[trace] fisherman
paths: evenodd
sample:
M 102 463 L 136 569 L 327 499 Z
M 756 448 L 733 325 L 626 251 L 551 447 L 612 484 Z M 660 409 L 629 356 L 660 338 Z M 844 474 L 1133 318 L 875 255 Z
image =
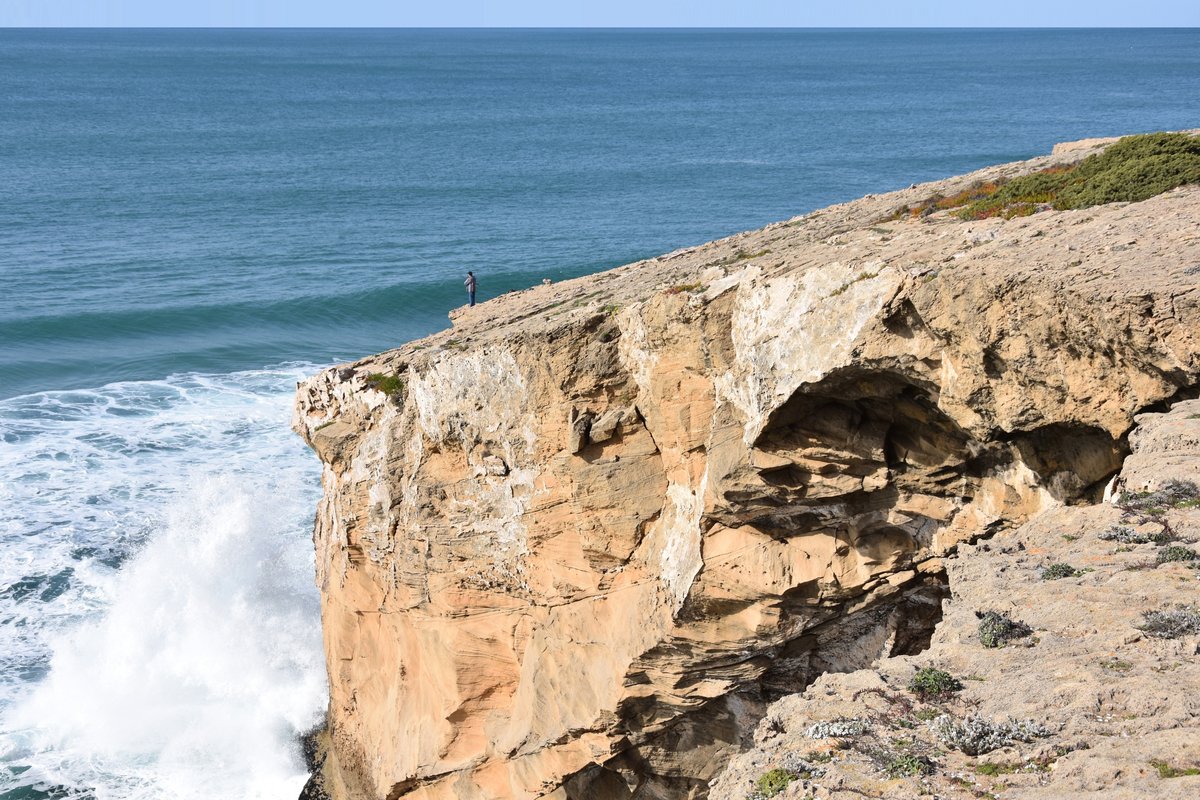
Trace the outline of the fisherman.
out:
M 468 271 L 467 276 L 464 282 L 469 298 L 469 304 L 472 308 L 476 302 L 476 279 L 472 271 Z

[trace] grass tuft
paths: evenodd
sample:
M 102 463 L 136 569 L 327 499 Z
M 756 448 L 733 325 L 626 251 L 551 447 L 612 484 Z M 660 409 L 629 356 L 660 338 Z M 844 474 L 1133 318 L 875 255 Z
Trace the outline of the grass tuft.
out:
M 1187 776 L 1200 775 L 1200 768 L 1191 767 L 1189 768 L 1178 768 L 1170 765 L 1169 763 L 1159 759 L 1149 761 L 1149 765 L 1155 768 L 1158 772 L 1160 778 L 1167 779 Z
M 839 296 L 848 290 L 852 286 L 857 283 L 862 281 L 871 279 L 878 276 L 879 272 L 862 271 L 853 279 L 831 292 L 830 297 L 834 297 Z
M 1134 665 L 1130 662 L 1116 657 L 1112 657 L 1100 662 L 1099 666 L 1103 669 L 1121 673 L 1130 671 Z
M 771 249 L 763 249 L 756 252 L 750 252 L 738 247 L 732 255 L 717 262 L 717 264 L 722 266 L 756 258 L 762 257 L 771 253 Z

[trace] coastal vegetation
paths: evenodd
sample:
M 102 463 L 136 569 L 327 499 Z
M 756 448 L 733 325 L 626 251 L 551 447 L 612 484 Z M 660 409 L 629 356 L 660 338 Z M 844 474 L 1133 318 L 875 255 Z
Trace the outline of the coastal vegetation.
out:
M 993 648 L 1003 647 L 1007 642 L 1029 636 L 1033 633 L 1032 629 L 1023 622 L 1011 619 L 1005 614 L 993 611 L 989 611 L 980 615 L 980 622 L 978 632 L 979 640 L 984 647 Z
M 374 373 L 367 376 L 366 382 L 369 387 L 383 393 L 392 399 L 398 399 L 402 397 L 405 386 L 405 382 L 399 377 L 395 375 L 389 375 L 378 373 Z
M 1051 762 L 1044 760 L 1033 760 L 1025 762 L 1014 762 L 1006 763 L 984 762 L 976 765 L 975 772 L 979 775 L 990 777 L 996 777 L 1024 772 L 1036 773 L 1049 771 Z
M 763 800 L 774 797 L 783 791 L 797 776 L 786 769 L 776 768 L 765 773 L 756 781 L 754 796 Z
M 997 723 L 973 716 L 958 720 L 948 715 L 944 715 L 930 723 L 930 728 L 941 742 L 968 755 L 976 756 L 1011 745 L 1015 742 L 1027 742 L 1050 735 L 1049 730 L 1036 721 L 1011 719 Z
M 1191 767 L 1185 768 L 1176 767 L 1160 759 L 1153 759 L 1148 764 L 1156 769 L 1160 778 L 1165 779 L 1197 775 L 1200 775 L 1200 768 Z
M 911 754 L 895 754 L 887 762 L 883 770 L 887 776 L 893 778 L 912 777 L 931 774 L 935 771 L 935 764 L 927 757 Z
M 851 286 L 862 281 L 871 279 L 878 276 L 878 271 L 863 271 L 851 280 L 838 288 L 831 292 L 830 297 L 835 297 L 840 295 L 847 291 Z
M 1185 636 L 1200 634 L 1200 612 L 1194 609 L 1186 608 L 1179 608 L 1162 611 L 1151 611 L 1143 612 L 1143 621 L 1135 627 L 1153 637 L 1163 639 L 1175 639 Z
M 1055 580 L 1073 577 L 1083 574 L 1081 571 L 1066 563 L 1056 563 L 1050 565 L 1042 570 L 1041 575 L 1041 580 Z
M 1158 532 L 1148 533 L 1140 532 L 1128 526 L 1116 525 L 1097 534 L 1099 539 L 1107 541 L 1115 541 L 1122 544 L 1145 544 L 1149 543 L 1164 544 L 1171 540 L 1170 534 L 1166 532 Z
M 963 688 L 963 684 L 949 673 L 932 667 L 923 667 L 916 672 L 908 685 L 908 690 L 923 700 L 941 698 L 959 691 Z
M 771 250 L 766 248 L 753 252 L 738 248 L 734 252 L 731 256 L 718 260 L 716 264 L 722 266 L 738 263 L 743 261 L 762 257 L 771 253 Z
M 1168 510 L 1195 507 L 1200 503 L 1200 490 L 1192 481 L 1168 480 L 1158 490 L 1129 493 L 1121 497 L 1119 505 L 1125 511 L 1146 517 L 1159 518 Z
M 1056 165 L 1014 179 L 980 182 L 950 196 L 935 195 L 914 205 L 899 208 L 888 218 L 894 220 L 923 217 L 942 210 L 948 210 L 963 220 L 979 220 L 994 217 L 1011 218 L 1030 215 L 1044 209 L 1079 209 L 1107 203 L 1141 201 L 1186 184 L 1200 182 L 1200 138 L 1183 133 L 1155 133 L 1124 137 L 1108 147 L 1076 164 Z
M 860 735 L 868 729 L 865 721 L 855 718 L 840 718 L 834 720 L 817 722 L 809 727 L 805 732 L 805 736 L 814 739 L 839 738 L 851 737 Z
M 1200 554 L 1190 548 L 1178 545 L 1172 545 L 1162 549 L 1158 553 L 1157 561 L 1160 564 L 1171 562 L 1192 562 L 1200 559 Z

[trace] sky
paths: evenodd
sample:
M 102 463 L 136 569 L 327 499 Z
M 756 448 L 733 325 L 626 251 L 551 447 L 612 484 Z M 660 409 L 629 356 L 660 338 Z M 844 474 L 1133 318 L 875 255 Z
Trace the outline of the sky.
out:
M 996 3 L 965 0 L 592 0 L 509 0 L 505 2 L 478 0 L 143 0 L 0 0 L 0 27 L 47 26 L 184 27 L 916 27 L 1200 27 L 1200 0 L 1002 0 Z

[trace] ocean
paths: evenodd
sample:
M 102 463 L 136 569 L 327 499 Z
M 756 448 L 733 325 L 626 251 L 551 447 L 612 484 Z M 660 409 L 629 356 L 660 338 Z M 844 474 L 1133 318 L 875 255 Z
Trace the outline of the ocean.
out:
M 319 464 L 287 427 L 295 381 L 325 365 L 392 347 L 447 326 L 446 312 L 465 301 L 463 274 L 475 270 L 481 300 L 539 283 L 588 273 L 793 216 L 832 203 L 1045 152 L 1059 140 L 1200 126 L 1200 30 L 643 30 L 0 30 L 0 658 L 0 800 L 79 797 L 98 800 L 293 799 L 307 776 L 295 738 L 322 719 L 325 677 L 309 530 L 319 490 Z

